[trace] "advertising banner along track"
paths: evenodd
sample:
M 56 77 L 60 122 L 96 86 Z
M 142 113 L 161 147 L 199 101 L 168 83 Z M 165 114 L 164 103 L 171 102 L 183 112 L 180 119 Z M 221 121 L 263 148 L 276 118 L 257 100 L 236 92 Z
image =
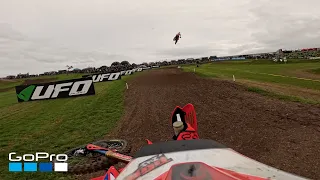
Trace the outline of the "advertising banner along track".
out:
M 124 76 L 133 74 L 135 72 L 140 72 L 144 70 L 142 68 L 138 68 L 136 69 L 135 69 L 123 71 L 118 72 L 114 73 L 100 73 L 84 75 L 81 77 L 92 77 L 92 79 L 94 83 L 99 82 L 112 81 L 121 79 L 121 76 Z
M 110 73 L 94 74 L 85 75 L 81 76 L 84 78 L 85 77 L 93 78 L 92 79 L 95 84 L 97 82 L 112 81 L 121 79 L 121 73 L 119 72 L 115 73 Z
M 32 101 L 39 100 L 51 99 L 64 98 L 82 96 L 91 95 L 95 95 L 95 91 L 92 79 L 91 77 L 86 77 L 88 78 L 83 78 L 60 81 L 38 84 L 25 85 L 17 86 L 15 87 L 18 100 L 18 102 Z

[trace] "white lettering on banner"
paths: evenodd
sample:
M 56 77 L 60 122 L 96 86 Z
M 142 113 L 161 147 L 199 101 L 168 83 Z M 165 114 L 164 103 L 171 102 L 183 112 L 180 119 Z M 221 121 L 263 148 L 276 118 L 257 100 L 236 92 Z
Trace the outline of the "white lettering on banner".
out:
M 137 68 L 130 70 L 133 72 L 131 73 L 138 72 L 139 72 L 143 70 L 142 68 Z
M 94 88 L 90 89 L 93 84 L 91 77 L 88 81 L 88 78 L 78 78 L 80 79 L 76 79 L 65 81 L 61 81 L 49 83 L 42 84 L 36 85 L 16 87 L 16 91 L 20 93 L 18 97 L 18 102 L 23 102 L 19 100 L 22 99 L 19 97 L 26 89 L 31 87 L 32 92 L 29 92 L 28 96 L 29 100 L 40 100 L 47 99 L 64 98 L 76 95 L 95 95 Z M 70 81 L 74 81 L 75 82 L 70 82 Z M 25 88 L 22 90 L 20 89 Z
M 52 98 L 56 98 L 59 94 L 61 92 L 65 91 L 69 91 L 69 88 L 62 88 L 66 86 L 71 86 L 73 82 L 69 82 L 69 83 L 56 84 L 55 89 L 51 97 Z
M 123 75 L 127 72 L 125 71 L 121 71 L 120 74 Z
M 71 96 L 85 94 L 89 91 L 89 87 L 90 88 L 93 81 L 91 80 L 87 80 L 83 81 L 79 81 L 74 83 L 69 93 L 69 96 Z M 78 90 L 80 85 L 84 84 L 82 85 L 84 85 L 81 90 Z
M 123 75 L 128 75 L 132 74 L 132 70 L 128 70 L 126 71 L 122 71 L 120 72 L 122 76 Z
M 117 73 L 113 73 L 109 74 L 111 73 L 96 75 L 92 75 L 92 78 L 93 82 L 101 82 L 105 80 L 103 79 L 108 79 L 108 81 L 111 81 L 119 79 L 119 77 L 121 73 L 119 72 Z
M 94 75 L 92 76 L 93 82 L 99 82 L 101 78 L 101 75 Z
M 126 71 L 125 75 L 129 75 L 132 74 L 132 70 L 127 70 L 129 71 Z
M 113 73 L 110 75 L 108 80 L 112 81 L 113 80 L 117 80 L 119 78 L 120 74 L 121 73 Z
M 100 75 L 101 77 L 100 78 L 100 82 L 104 81 L 103 80 L 103 79 L 107 79 L 108 78 L 110 74 L 108 73 L 109 74 L 104 74 Z
M 41 91 L 42 91 L 44 86 L 37 86 L 31 98 L 33 100 L 39 99 L 43 99 L 50 98 L 51 95 L 54 89 L 54 85 L 49 85 L 44 94 L 45 95 L 40 95 Z

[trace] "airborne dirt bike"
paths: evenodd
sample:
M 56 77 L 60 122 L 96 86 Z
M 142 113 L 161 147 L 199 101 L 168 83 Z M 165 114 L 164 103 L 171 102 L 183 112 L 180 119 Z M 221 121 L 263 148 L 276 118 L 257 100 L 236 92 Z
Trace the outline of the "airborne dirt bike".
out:
M 212 140 L 199 139 L 196 114 L 192 104 L 188 104 L 182 108 L 177 106 L 172 113 L 171 121 L 174 131 L 173 141 L 162 142 L 153 144 L 150 140 L 146 139 L 148 144 L 140 149 L 133 157 L 126 154 L 131 150 L 125 140 L 119 140 L 99 141 L 80 148 L 75 148 L 68 152 L 70 157 L 81 154 L 85 156 L 89 154 L 97 154 L 101 159 L 88 165 L 76 165 L 69 168 L 73 173 L 78 167 L 78 172 L 83 170 L 83 173 L 87 172 L 100 170 L 104 168 L 108 168 L 105 175 L 90 179 L 93 180 L 123 180 L 145 179 L 166 180 L 239 180 L 256 180 L 279 179 L 301 180 L 306 178 L 291 174 L 258 162 L 243 155 L 227 147 Z M 117 168 L 116 165 L 120 162 L 124 163 L 126 167 Z

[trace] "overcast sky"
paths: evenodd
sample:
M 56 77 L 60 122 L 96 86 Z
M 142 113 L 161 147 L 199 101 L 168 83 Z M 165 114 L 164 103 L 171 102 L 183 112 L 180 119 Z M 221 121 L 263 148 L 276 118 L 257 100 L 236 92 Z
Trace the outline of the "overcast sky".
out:
M 310 47 L 320 47 L 320 0 L 193 0 L 0 0 L 0 77 L 20 73 L 41 73 L 45 71 L 64 69 L 67 64 L 80 68 L 91 66 L 109 65 L 114 61 L 126 60 L 137 63 L 164 60 L 215 55 L 221 56 L 226 55 L 275 51 L 280 48 L 288 49 Z M 174 46 L 173 37 L 180 30 L 182 37 L 178 44 Z

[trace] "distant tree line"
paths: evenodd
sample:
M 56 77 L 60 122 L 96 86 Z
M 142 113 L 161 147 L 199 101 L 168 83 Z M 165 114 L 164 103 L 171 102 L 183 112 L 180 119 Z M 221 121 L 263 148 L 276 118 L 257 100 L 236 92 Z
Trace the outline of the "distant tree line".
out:
M 30 74 L 28 73 L 24 74 L 20 73 L 14 77 L 14 75 L 5 77 L 8 79 L 15 79 L 35 77 L 51 75 L 63 74 L 74 73 L 110 73 L 128 70 L 143 66 L 167 66 L 171 65 L 192 64 L 200 64 L 209 62 L 219 58 L 229 59 L 234 58 L 257 59 L 271 59 L 277 56 L 277 52 L 281 51 L 282 54 L 288 59 L 318 57 L 320 57 L 320 48 L 304 48 L 306 49 L 294 50 L 283 50 L 281 49 L 276 52 L 241 55 L 229 56 L 219 57 L 215 56 L 196 58 L 178 59 L 178 60 L 151 62 L 148 63 L 146 62 L 139 64 L 132 63 L 132 64 L 127 61 L 118 62 L 118 61 L 113 62 L 110 66 L 102 66 L 98 68 L 94 67 L 90 67 L 82 69 L 75 68 L 71 71 L 67 70 L 62 70 L 47 72 L 40 74 Z

